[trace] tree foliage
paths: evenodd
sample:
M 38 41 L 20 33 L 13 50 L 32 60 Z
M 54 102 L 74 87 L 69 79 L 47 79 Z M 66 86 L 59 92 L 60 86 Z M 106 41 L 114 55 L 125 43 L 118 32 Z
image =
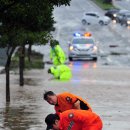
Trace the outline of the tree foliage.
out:
M 48 40 L 48 35 L 50 31 L 54 30 L 54 28 L 53 26 L 55 22 L 52 14 L 54 7 L 54 6 L 69 5 L 70 0 L 0 0 L 0 19 L 2 23 L 2 26 L 0 26 L 0 31 L 1 39 L 0 37 L 1 43 L 0 41 L 1 45 L 4 43 L 10 43 L 6 41 L 8 41 L 12 42 L 13 45 L 18 45 L 24 43 L 25 45 L 26 41 L 36 42 L 39 42 L 37 41 L 44 43 L 46 42 L 46 40 L 44 41 L 39 38 L 42 38 L 43 40 L 42 35 L 45 39 L 46 36 Z M 7 42 L 2 42 L 5 41 Z
M 6 101 L 10 101 L 9 78 L 9 71 L 11 59 L 13 52 L 17 46 L 22 46 L 22 47 L 27 44 L 32 44 L 30 45 L 37 44 L 46 44 L 52 37 L 50 33 L 54 28 L 53 26 L 55 22 L 54 19 L 53 14 L 54 6 L 69 5 L 70 1 L 71 0 L 0 0 L 0 47 L 8 47 L 7 55 L 8 55 L 6 66 Z
M 103 2 L 108 4 L 112 4 L 112 0 L 103 0 Z

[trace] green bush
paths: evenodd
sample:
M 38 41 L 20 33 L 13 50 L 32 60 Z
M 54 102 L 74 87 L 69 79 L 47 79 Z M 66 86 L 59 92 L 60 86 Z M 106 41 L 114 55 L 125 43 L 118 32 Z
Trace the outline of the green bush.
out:
M 106 2 L 103 0 L 93 0 L 98 6 L 105 10 L 112 9 L 110 8 L 115 8 L 115 6 L 110 2 L 111 3 L 107 2 Z
M 44 67 L 43 59 L 43 55 L 39 53 L 33 51 L 31 55 L 31 62 L 29 61 L 27 55 L 25 55 L 25 69 L 43 69 Z M 19 56 L 17 52 L 12 59 L 11 65 L 11 69 L 15 69 L 19 67 Z

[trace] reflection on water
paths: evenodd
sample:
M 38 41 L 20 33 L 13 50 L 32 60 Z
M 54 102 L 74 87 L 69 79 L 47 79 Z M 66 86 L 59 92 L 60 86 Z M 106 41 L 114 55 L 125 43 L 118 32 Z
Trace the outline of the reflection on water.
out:
M 79 83 L 84 80 L 89 80 L 87 79 L 91 80 L 91 77 L 90 79 L 91 75 L 90 77 L 86 77 L 88 76 L 84 75 L 84 72 L 89 70 L 89 68 L 95 69 L 96 67 L 97 69 L 97 62 L 95 61 L 91 61 L 79 60 L 81 61 L 77 60 L 79 61 L 74 61 L 69 63 L 69 67 L 72 69 L 73 75 L 73 80 L 70 80 L 73 82 L 77 84 L 81 84 Z
M 93 61 L 74 61 L 69 63 L 69 67 L 73 69 L 75 71 L 80 71 L 81 68 L 87 69 L 90 68 L 97 68 L 97 62 Z
M 46 76 L 46 70 L 44 71 L 38 70 L 32 70 L 28 72 L 26 72 L 26 79 L 30 79 L 27 81 L 30 82 L 23 87 L 19 87 L 18 84 L 18 75 L 14 74 L 11 75 L 12 80 L 11 85 L 11 102 L 10 104 L 6 104 L 5 101 L 5 89 L 4 82 L 2 82 L 0 84 L 0 130 L 45 130 L 46 126 L 45 122 L 44 121 L 45 116 L 51 112 L 55 111 L 54 110 L 53 106 L 49 105 L 43 100 L 44 84 L 47 82 L 45 81 L 44 80 L 44 76 Z M 0 75 L 0 81 L 3 77 L 3 81 L 4 81 L 5 76 Z M 39 83 L 40 81 L 40 85 Z
M 126 27 L 128 28 L 126 29 L 130 30 L 130 25 Z
M 27 130 L 33 126 L 35 125 L 36 128 L 37 124 L 39 124 L 38 120 L 34 117 L 36 116 L 31 116 L 35 113 L 32 111 L 31 112 L 29 107 L 29 109 L 25 106 L 15 107 L 11 107 L 8 103 L 5 108 L 6 109 L 3 109 L 1 113 L 2 117 L 0 117 L 1 121 L 0 121 L 2 124 L 0 125 L 0 129 L 3 128 L 3 129 L 14 130 Z

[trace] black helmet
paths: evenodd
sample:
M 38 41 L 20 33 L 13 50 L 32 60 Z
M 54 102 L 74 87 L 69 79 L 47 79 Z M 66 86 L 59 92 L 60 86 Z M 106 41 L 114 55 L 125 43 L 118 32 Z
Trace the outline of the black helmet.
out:
M 53 128 L 53 123 L 54 125 L 56 120 L 60 120 L 60 117 L 56 114 L 49 114 L 45 119 L 45 124 L 46 122 L 47 126 L 46 130 L 52 130 Z
M 48 69 L 48 73 L 51 73 L 51 69 Z
M 56 45 L 59 45 L 59 42 L 56 40 L 51 40 L 50 42 L 50 46 L 53 47 Z

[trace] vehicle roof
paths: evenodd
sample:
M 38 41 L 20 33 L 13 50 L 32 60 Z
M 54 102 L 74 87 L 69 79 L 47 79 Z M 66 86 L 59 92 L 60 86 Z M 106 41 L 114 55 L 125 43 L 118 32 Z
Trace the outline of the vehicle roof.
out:
M 119 9 L 111 9 L 107 10 L 107 12 L 119 12 L 121 10 Z
M 119 13 L 126 13 L 130 12 L 129 10 L 120 10 Z

